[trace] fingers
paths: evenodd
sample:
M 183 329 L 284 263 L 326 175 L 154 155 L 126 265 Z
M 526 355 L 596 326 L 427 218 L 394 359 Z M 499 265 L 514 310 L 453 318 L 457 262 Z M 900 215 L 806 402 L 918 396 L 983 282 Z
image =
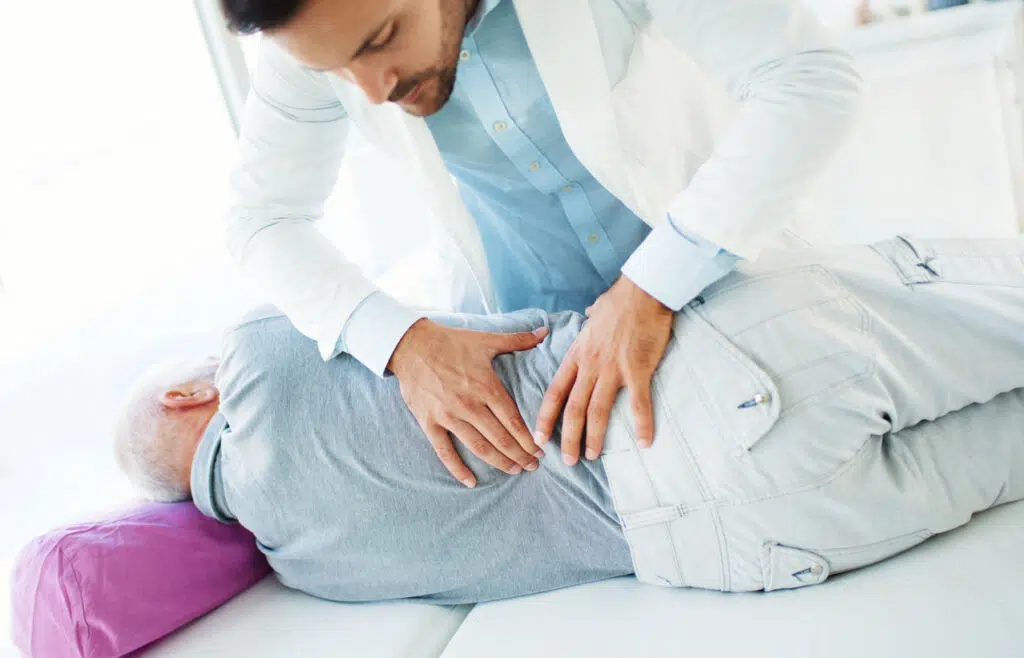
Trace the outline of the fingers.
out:
M 519 475 L 523 469 L 515 462 L 507 457 L 498 450 L 472 425 L 467 422 L 455 418 L 451 423 L 451 433 L 475 455 L 489 465 L 511 475 Z
M 554 427 L 576 379 L 578 371 L 578 361 L 577 350 L 570 348 L 562 363 L 548 387 L 541 405 L 536 422 L 534 437 L 537 445 L 544 445 L 550 438 L 554 430 Z
M 465 418 L 490 445 L 500 453 L 523 469 L 530 471 L 536 470 L 538 465 L 537 458 L 532 455 L 539 450 L 533 443 L 528 432 L 524 432 L 526 439 L 526 448 L 515 438 L 495 415 L 489 406 L 483 406 L 477 409 L 469 417 Z M 503 396 L 512 410 L 507 409 L 502 413 L 518 415 L 518 410 L 508 397 L 507 393 L 503 392 Z
M 450 473 L 465 486 L 472 488 L 476 486 L 477 482 L 476 478 L 472 472 L 461 459 L 456 451 L 447 431 L 442 426 L 434 424 L 423 428 L 436 454 Z
M 653 406 L 651 392 L 651 377 L 646 377 L 634 381 L 629 387 L 632 414 L 636 422 L 636 435 L 639 446 L 646 449 L 653 443 L 654 431 Z
M 609 419 L 617 394 L 621 387 L 621 380 L 606 376 L 598 380 L 588 406 L 586 424 L 585 457 L 591 461 L 595 460 L 600 456 Z
M 500 394 L 491 399 L 488 404 L 489 410 L 499 424 L 500 429 L 515 441 L 519 449 L 514 454 L 507 451 L 501 446 L 497 446 L 509 457 L 513 459 L 528 470 L 535 470 L 529 466 L 536 463 L 534 457 L 538 459 L 544 457 L 544 452 L 535 442 L 521 415 L 517 406 L 496 376 L 494 381 L 500 389 Z M 526 455 L 527 462 L 522 461 L 522 455 Z M 487 432 L 483 433 L 488 436 Z
M 541 343 L 548 334 L 548 327 L 540 327 L 532 332 L 525 332 L 506 334 L 497 333 L 491 334 L 492 338 L 490 344 L 496 355 L 509 352 L 531 350 Z
M 564 409 L 562 422 L 561 441 L 563 460 L 566 464 L 571 466 L 577 463 L 580 451 L 580 445 L 587 416 L 587 412 L 593 392 L 597 382 L 597 376 L 590 373 L 581 372 L 577 377 Z

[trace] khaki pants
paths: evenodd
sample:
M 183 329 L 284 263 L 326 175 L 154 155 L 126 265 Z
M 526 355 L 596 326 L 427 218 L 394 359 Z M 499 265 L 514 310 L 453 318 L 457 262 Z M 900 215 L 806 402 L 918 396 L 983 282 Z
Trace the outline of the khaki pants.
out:
M 820 583 L 832 574 L 877 562 L 967 522 L 974 513 L 1024 496 L 1024 240 L 924 240 L 898 238 L 871 246 L 797 249 L 771 252 L 719 282 L 677 316 L 673 338 L 654 380 L 656 441 L 649 450 L 637 448 L 625 394 L 616 403 L 602 458 L 640 580 L 653 584 L 698 587 L 729 591 L 770 590 Z

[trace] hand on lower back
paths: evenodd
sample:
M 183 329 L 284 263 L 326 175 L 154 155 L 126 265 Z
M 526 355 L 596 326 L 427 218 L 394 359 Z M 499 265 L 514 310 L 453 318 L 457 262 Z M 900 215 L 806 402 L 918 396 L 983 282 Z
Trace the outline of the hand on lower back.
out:
M 477 480 L 455 450 L 449 433 L 486 463 L 513 475 L 537 467 L 537 455 L 544 454 L 535 443 L 516 405 L 493 369 L 492 362 L 495 356 L 508 352 L 532 349 L 542 342 L 547 330 L 543 328 L 532 333 L 498 334 L 449 328 L 422 318 L 411 327 L 399 343 L 387 366 L 399 380 L 402 396 L 446 468 L 465 486 L 475 486 Z
M 561 447 L 565 463 L 572 465 L 578 461 L 582 442 L 587 459 L 596 459 L 601 453 L 610 414 L 619 390 L 625 386 L 629 390 L 638 443 L 643 447 L 650 446 L 654 435 L 651 383 L 654 372 L 665 352 L 670 337 L 674 313 L 626 278 L 622 277 L 587 310 L 588 321 L 567 354 L 547 391 L 538 416 L 536 431 L 541 445 L 548 440 L 564 407 L 561 436 Z

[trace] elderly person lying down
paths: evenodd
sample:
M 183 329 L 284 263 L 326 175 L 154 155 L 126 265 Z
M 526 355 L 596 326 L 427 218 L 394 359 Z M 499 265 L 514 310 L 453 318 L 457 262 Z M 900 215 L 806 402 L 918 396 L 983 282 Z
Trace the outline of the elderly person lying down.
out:
M 395 378 L 380 379 L 351 357 L 322 361 L 314 344 L 273 310 L 255 313 L 227 333 L 222 359 L 163 368 L 149 375 L 127 403 L 116 444 L 121 465 L 137 485 L 156 499 L 192 498 L 207 515 L 251 529 L 284 584 L 329 600 L 362 601 L 414 597 L 442 603 L 476 602 L 517 596 L 633 573 L 647 583 L 735 591 L 792 588 L 823 582 L 830 574 L 875 563 L 964 523 L 977 511 L 1024 497 L 1024 239 L 927 241 L 898 238 L 868 247 L 808 248 L 765 253 L 756 263 L 746 264 L 678 314 L 669 346 L 654 379 L 655 441 L 646 450 L 636 446 L 627 395 L 617 400 L 600 459 L 569 466 L 556 456 L 560 440 L 556 430 L 536 470 L 509 475 L 457 447 L 479 481 L 468 489 L 450 476 L 405 406 Z M 545 391 L 573 339 L 588 326 L 580 314 L 526 311 L 500 317 L 437 318 L 470 330 L 517 332 L 546 327 L 549 333 L 537 349 L 498 356 L 493 365 L 529 424 L 535 421 Z

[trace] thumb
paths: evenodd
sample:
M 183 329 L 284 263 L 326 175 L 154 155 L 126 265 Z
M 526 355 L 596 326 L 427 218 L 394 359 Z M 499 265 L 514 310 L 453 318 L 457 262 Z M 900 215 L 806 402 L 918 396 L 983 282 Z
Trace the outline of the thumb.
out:
M 541 343 L 548 334 L 548 329 L 545 327 L 541 327 L 531 332 L 523 332 L 507 334 L 493 334 L 494 338 L 491 344 L 498 354 L 516 351 L 520 351 L 532 349 Z

